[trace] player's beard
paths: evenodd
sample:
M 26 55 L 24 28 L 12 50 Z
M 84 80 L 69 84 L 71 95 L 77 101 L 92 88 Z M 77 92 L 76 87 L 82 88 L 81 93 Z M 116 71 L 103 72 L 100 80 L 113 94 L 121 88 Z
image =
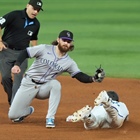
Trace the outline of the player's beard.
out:
M 65 45 L 62 45 L 58 44 L 58 49 L 59 49 L 61 53 L 65 53 L 69 51 L 69 47 Z

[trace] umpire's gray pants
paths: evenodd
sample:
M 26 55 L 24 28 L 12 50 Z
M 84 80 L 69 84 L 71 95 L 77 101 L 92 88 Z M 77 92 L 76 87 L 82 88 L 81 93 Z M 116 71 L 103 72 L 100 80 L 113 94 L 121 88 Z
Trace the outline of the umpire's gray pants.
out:
M 0 70 L 2 78 L 1 84 L 2 84 L 4 89 L 8 96 L 8 101 L 10 105 L 12 101 L 18 88 L 19 88 L 23 75 L 25 72 L 27 68 L 27 60 L 24 61 L 20 67 L 21 68 L 21 72 L 19 74 L 15 74 L 13 78 L 11 74 L 11 69 L 14 65 L 14 64 L 18 57 L 21 51 L 13 50 L 12 50 L 8 48 L 0 52 Z

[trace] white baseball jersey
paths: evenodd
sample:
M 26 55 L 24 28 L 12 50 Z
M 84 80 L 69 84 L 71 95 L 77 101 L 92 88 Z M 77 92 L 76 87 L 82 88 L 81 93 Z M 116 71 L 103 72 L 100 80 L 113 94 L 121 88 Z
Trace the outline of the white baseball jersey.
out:
M 26 73 L 28 75 L 33 79 L 38 82 L 43 83 L 51 80 L 56 78 L 56 77 L 64 72 L 68 72 L 71 76 L 73 76 L 79 72 L 80 72 L 80 70 L 74 60 L 70 58 L 68 54 L 66 53 L 63 57 L 59 58 L 56 53 L 55 48 L 56 50 L 56 46 L 50 45 L 43 44 L 33 47 L 31 47 L 27 48 L 27 51 L 30 57 L 31 58 L 36 57 L 34 62 L 31 66 Z
M 86 123 L 85 121 L 84 126 L 87 129 L 106 128 L 118 128 L 122 126 L 124 122 L 127 118 L 129 114 L 129 112 L 126 106 L 123 102 L 119 102 L 115 101 L 112 100 L 111 102 L 111 106 L 107 108 L 104 107 L 103 104 L 97 105 L 99 106 L 94 106 L 94 107 L 91 112 L 91 118 L 90 116 L 91 122 L 92 123 Z

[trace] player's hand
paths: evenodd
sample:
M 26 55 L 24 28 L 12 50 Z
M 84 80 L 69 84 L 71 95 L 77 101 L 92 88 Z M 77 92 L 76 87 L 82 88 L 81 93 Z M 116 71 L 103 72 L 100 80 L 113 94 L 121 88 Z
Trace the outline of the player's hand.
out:
M 13 74 L 17 74 L 21 72 L 21 70 L 19 66 L 16 65 L 12 67 L 11 71 Z
M 99 69 L 98 67 L 95 74 L 93 77 L 94 80 L 92 81 L 98 82 L 102 82 L 105 77 L 105 72 L 103 68 L 102 69 L 100 65 Z

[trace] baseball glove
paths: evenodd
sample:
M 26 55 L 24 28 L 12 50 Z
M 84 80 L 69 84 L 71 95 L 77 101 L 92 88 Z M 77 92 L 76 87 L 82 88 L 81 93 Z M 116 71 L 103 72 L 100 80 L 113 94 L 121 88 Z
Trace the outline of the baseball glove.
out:
M 102 82 L 105 76 L 105 72 L 104 71 L 102 67 L 101 69 L 101 64 L 99 68 L 97 68 L 95 75 L 93 77 L 95 82 Z

